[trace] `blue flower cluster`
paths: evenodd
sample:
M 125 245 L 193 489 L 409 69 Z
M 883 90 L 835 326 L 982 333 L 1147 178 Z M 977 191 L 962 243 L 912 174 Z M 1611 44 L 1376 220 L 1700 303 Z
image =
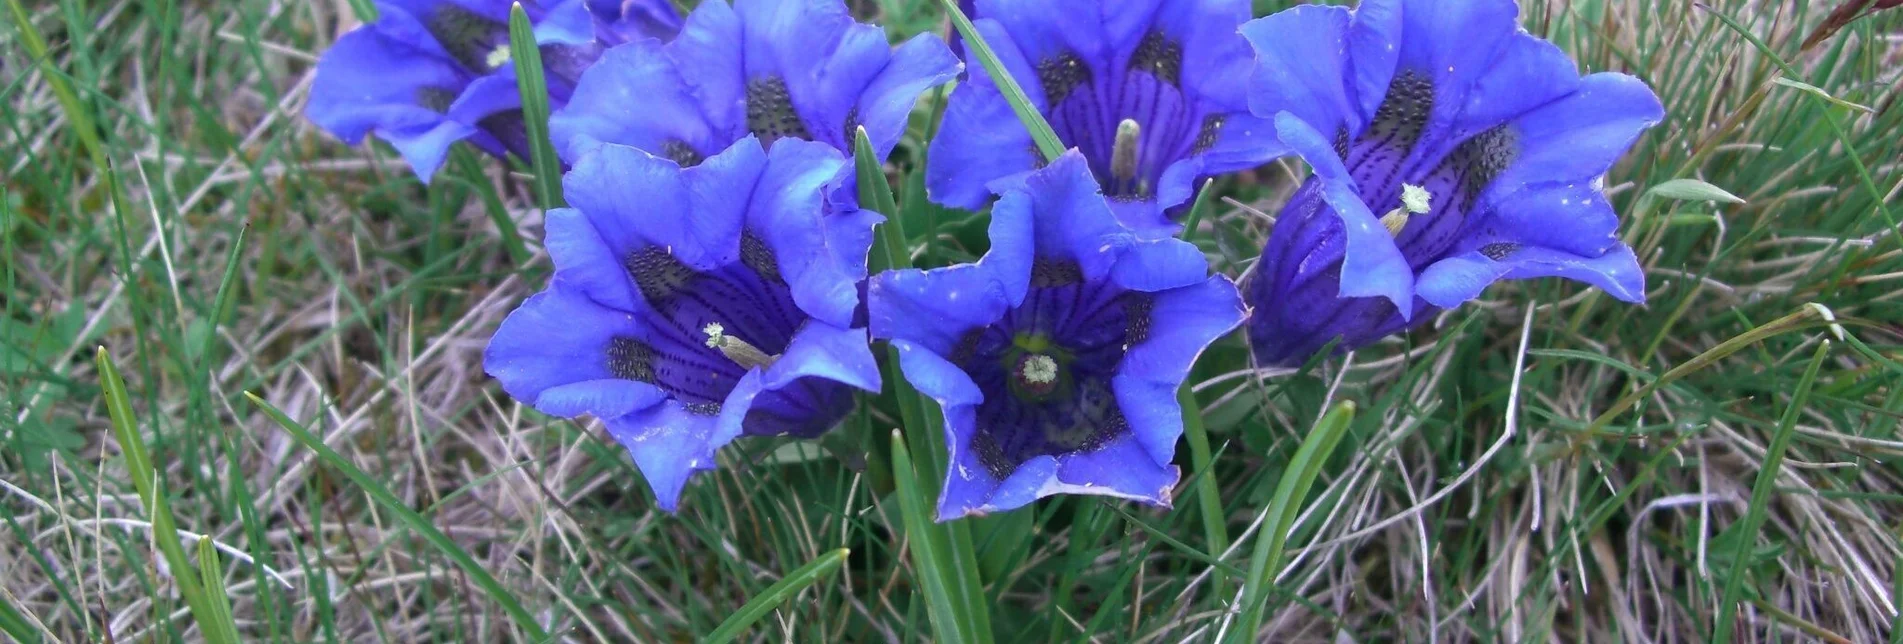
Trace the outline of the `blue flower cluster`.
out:
M 1664 112 L 1644 82 L 1617 73 L 1582 75 L 1560 49 L 1521 30 L 1514 0 L 1364 0 L 1356 10 L 1308 5 L 1251 21 L 1248 0 L 980 0 L 963 2 L 980 36 L 1067 148 L 1062 157 L 1046 159 L 992 75 L 930 33 L 893 46 L 882 29 L 854 21 L 841 0 L 704 0 L 684 17 L 665 0 L 524 0 L 548 67 L 551 143 L 565 164 L 568 208 L 548 212 L 545 244 L 555 276 L 497 329 L 484 364 L 510 394 L 553 416 L 596 416 L 630 452 L 664 508 L 672 511 L 692 473 L 715 467 L 717 450 L 740 436 L 818 437 L 852 413 L 858 391 L 879 393 L 883 384 L 870 342 L 889 341 L 905 381 L 942 407 L 949 466 L 937 512 L 941 520 L 1013 509 L 1054 493 L 1097 494 L 1167 506 L 1181 473 L 1172 463 L 1183 428 L 1177 394 L 1203 350 L 1245 323 L 1255 361 L 1264 366 L 1302 364 L 1330 345 L 1347 352 L 1408 328 L 1504 279 L 1557 276 L 1589 283 L 1626 302 L 1644 301 L 1643 272 L 1601 187 L 1604 174 Z M 319 64 L 308 115 L 349 143 L 375 132 L 427 179 L 455 141 L 527 157 L 502 0 L 378 0 L 379 20 L 344 36 Z M 868 275 L 866 259 L 883 216 L 859 205 L 849 155 L 862 128 L 881 162 L 901 142 L 919 96 L 956 79 L 940 128 L 924 150 L 927 196 L 946 207 L 989 211 L 989 250 L 975 263 Z M 1290 196 L 1242 289 L 1210 268 L 1197 246 L 1177 238 L 1184 212 L 1209 179 L 1297 156 L 1314 171 Z

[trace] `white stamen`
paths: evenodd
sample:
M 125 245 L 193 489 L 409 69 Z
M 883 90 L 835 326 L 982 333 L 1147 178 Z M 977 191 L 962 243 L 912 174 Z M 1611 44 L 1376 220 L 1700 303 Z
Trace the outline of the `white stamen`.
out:
M 504 43 L 500 44 L 493 50 L 487 54 L 485 61 L 488 66 L 493 69 L 497 69 L 510 61 L 512 54 L 509 43 Z
M 702 331 L 709 337 L 705 344 L 711 348 L 719 348 L 723 343 L 724 326 L 716 322 L 706 324 Z
M 770 355 L 739 338 L 725 334 L 724 326 L 716 322 L 705 325 L 702 330 L 708 337 L 707 346 L 718 350 L 726 357 L 747 370 L 755 367 L 768 368 L 778 360 L 779 356 Z
M 1021 374 L 1026 382 L 1039 385 L 1052 383 L 1056 380 L 1058 367 L 1054 359 L 1045 355 L 1038 354 L 1030 356 L 1025 360 L 1021 369 Z
M 1393 236 L 1397 236 L 1406 228 L 1411 214 L 1425 214 L 1431 210 L 1431 193 L 1421 186 L 1404 183 L 1401 198 L 1402 206 L 1393 210 L 1382 216 L 1380 220 L 1385 229 Z
M 1113 178 L 1123 181 L 1130 181 L 1136 178 L 1139 160 L 1138 149 L 1140 143 L 1141 125 L 1133 119 L 1124 119 L 1119 123 L 1114 140 L 1111 165 Z

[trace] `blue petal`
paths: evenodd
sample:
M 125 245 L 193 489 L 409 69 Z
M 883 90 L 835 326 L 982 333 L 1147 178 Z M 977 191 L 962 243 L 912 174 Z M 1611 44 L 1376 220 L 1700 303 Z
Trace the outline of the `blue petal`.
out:
M 1127 26 L 1120 31 L 1132 31 L 1127 27 L 1149 15 L 1156 0 L 1131 0 L 1126 3 L 1106 3 L 1099 0 L 978 0 L 977 15 L 1004 27 L 1025 60 L 1036 61 L 1064 53 L 1072 53 L 1096 65 L 1108 65 L 1113 44 L 1111 31 L 1119 21 Z M 997 49 L 997 42 L 990 33 L 984 33 L 987 43 Z M 1022 83 L 1024 78 L 1014 69 L 1012 75 Z M 1100 74 L 1108 70 L 1097 69 Z
M 1518 32 L 1518 6 L 1515 0 L 1399 0 L 1402 33 L 1398 43 L 1399 55 L 1391 75 L 1412 71 L 1431 80 L 1433 87 L 1433 106 L 1427 127 L 1414 151 L 1417 156 L 1434 158 L 1457 142 L 1450 134 L 1458 127 L 1459 117 L 1478 81 L 1495 72 L 1494 63 Z M 1370 70 L 1362 66 L 1369 61 L 1355 60 L 1357 83 L 1361 82 L 1361 74 Z M 1530 92 L 1545 89 L 1541 83 L 1518 89 Z
M 647 312 L 646 304 L 636 295 L 637 291 L 623 263 L 625 253 L 619 254 L 603 239 L 588 215 L 571 208 L 550 210 L 546 215 L 544 245 L 556 268 L 556 275 L 572 290 L 601 305 L 624 312 Z
M 885 158 L 901 139 L 919 95 L 927 89 L 945 84 L 957 76 L 963 66 L 935 33 L 925 33 L 914 37 L 892 51 L 877 75 L 857 95 L 856 102 L 852 106 L 880 158 Z M 841 141 L 842 149 L 851 144 L 849 139 Z M 854 132 L 842 132 L 848 138 Z
M 975 210 L 988 204 L 993 195 L 988 185 L 992 180 L 1034 170 L 1043 158 L 1028 132 L 983 68 L 975 65 L 969 69 L 969 78 L 952 91 L 940 129 L 929 144 L 926 171 L 927 192 L 933 201 L 951 207 Z M 1044 93 L 1035 73 L 1001 26 L 992 20 L 981 20 L 975 25 L 999 58 L 1041 112 L 1046 110 Z
M 1400 44 L 1403 39 L 1403 2 L 1396 0 L 1364 0 L 1353 12 L 1352 24 L 1347 34 L 1347 83 L 1357 109 L 1348 120 L 1351 131 L 1359 132 L 1362 125 L 1371 121 L 1384 100 L 1396 70 L 1401 52 Z
M 585 213 L 614 258 L 624 258 L 636 250 L 652 246 L 666 247 L 681 262 L 702 271 L 726 265 L 737 253 L 741 228 L 740 211 L 745 205 L 732 197 L 749 194 L 766 157 L 757 144 L 737 146 L 686 173 L 676 164 L 627 146 L 605 145 L 581 157 L 570 172 L 564 176 L 564 194 L 572 206 Z M 711 183 L 719 183 L 711 190 L 724 197 L 712 205 L 688 189 Z M 692 212 L 692 220 L 683 217 Z
M 665 49 L 674 61 L 678 74 L 701 107 L 703 118 L 714 128 L 715 137 L 736 140 L 745 132 L 746 85 L 749 78 L 743 46 L 747 32 L 740 17 L 727 2 L 700 2 L 689 15 L 680 33 Z
M 1123 358 L 1112 384 L 1119 406 L 1138 441 L 1160 466 L 1169 464 L 1177 441 L 1182 433 L 1181 409 L 1175 396 L 1196 360 L 1208 345 L 1236 328 L 1246 316 L 1238 289 L 1224 276 L 1212 276 L 1198 284 L 1154 293 L 1148 339 L 1131 346 Z
M 1617 236 L 1618 218 L 1610 202 L 1599 190 L 1596 182 L 1541 186 L 1519 190 L 1476 209 L 1463 236 L 1472 247 L 1497 242 L 1507 242 L 1544 247 L 1585 256 L 1599 256 L 1620 242 Z
M 1111 281 L 1123 289 L 1144 292 L 1157 292 L 1196 284 L 1206 277 L 1209 266 L 1207 257 L 1195 245 L 1178 239 L 1162 239 L 1138 241 L 1128 246 L 1118 258 L 1110 275 Z
M 685 146 L 701 154 L 726 148 L 725 132 L 717 132 L 705 119 L 703 108 L 689 93 L 672 60 L 654 42 L 644 41 L 610 48 L 596 64 L 584 72 L 568 104 L 550 117 L 550 138 L 565 162 L 574 164 L 586 150 L 604 143 L 628 145 L 650 151 L 665 152 L 670 144 Z
M 1491 186 L 1483 200 L 1493 200 L 1530 185 L 1546 183 L 1590 183 L 1604 174 L 1633 144 L 1644 130 L 1661 121 L 1665 113 L 1658 99 L 1642 80 L 1621 74 L 1603 73 L 1583 77 L 1576 92 L 1524 115 L 1511 123 L 1520 144 L 1520 154 Z
M 803 326 L 777 361 L 767 369 L 752 369 L 739 382 L 723 402 L 718 430 L 711 437 L 713 441 L 723 444 L 741 435 L 775 435 L 781 433 L 781 428 L 758 428 L 749 426 L 749 414 L 760 395 L 771 392 L 785 392 L 797 382 L 807 378 L 841 384 L 876 393 L 881 389 L 881 378 L 864 329 L 846 329 L 816 322 Z M 819 418 L 817 422 L 829 428 L 841 418 Z
M 1581 85 L 1576 66 L 1566 53 L 1554 44 L 1525 33 L 1516 33 L 1506 44 L 1498 59 L 1492 62 L 1485 74 L 1479 78 L 1467 96 L 1449 141 L 1461 141 L 1557 100 L 1575 91 Z
M 1156 463 L 1134 437 L 1123 434 L 1092 451 L 1067 453 L 1059 456 L 1038 455 L 1019 465 L 1004 481 L 997 482 L 969 451 L 956 452 L 939 505 L 937 520 L 944 522 L 967 516 L 978 516 L 1020 508 L 1038 499 L 1058 494 L 1098 495 L 1169 507 L 1173 489 L 1180 478 L 1180 469 L 1167 463 Z
M 592 17 L 584 4 L 583 0 L 558 0 L 541 16 L 537 18 L 533 26 L 533 35 L 537 45 L 582 45 L 595 42 L 596 36 Z
M 635 40 L 652 38 L 664 41 L 673 39 L 682 27 L 683 19 L 670 0 L 585 0 L 586 7 L 595 19 L 598 38 L 606 45 L 612 46 Z
M 1517 248 L 1497 261 L 1478 249 L 1453 255 L 1430 266 L 1422 274 L 1418 287 L 1419 295 L 1431 304 L 1445 308 L 1450 308 L 1477 297 L 1485 287 L 1500 279 L 1526 279 L 1542 277 L 1562 277 L 1598 286 L 1616 298 L 1631 303 L 1644 303 L 1644 273 L 1631 249 L 1623 245 L 1618 245 L 1600 257 L 1586 257 L 1549 249 L 1530 246 Z
M 360 28 L 343 36 L 319 61 L 306 114 L 312 121 L 353 146 L 373 131 L 396 147 L 425 182 L 440 166 L 450 144 L 476 133 L 473 122 L 458 122 L 419 103 L 419 93 L 427 89 L 459 94 L 469 79 L 450 59 L 419 48 L 423 42 L 434 42 L 411 15 L 392 9 L 379 23 Z
M 1135 241 L 1134 236 L 1114 215 L 1081 153 L 1072 149 L 1042 170 L 996 180 L 991 187 L 1002 196 L 993 209 L 993 217 L 1023 217 L 1032 220 L 1035 255 L 1039 259 L 1070 260 L 1078 262 L 1086 280 L 1097 280 L 1108 274 L 1123 249 Z
M 728 441 L 713 441 L 719 421 L 718 417 L 691 412 L 679 401 L 669 400 L 661 404 L 629 415 L 607 418 L 605 423 L 611 435 L 628 450 L 656 496 L 657 505 L 670 513 L 677 511 L 680 494 L 688 478 L 696 472 L 714 469 L 717 463 L 714 453 Z
M 873 337 L 905 341 L 948 356 L 967 331 L 999 321 L 1008 310 L 1021 304 L 1028 291 L 1034 251 L 1032 236 L 1033 220 L 1023 208 L 995 211 L 988 229 L 991 247 L 978 263 L 956 265 L 925 271 L 915 269 L 887 271 L 871 278 L 868 290 L 869 325 Z
M 1241 30 L 1256 52 L 1255 72 L 1250 82 L 1249 108 L 1258 117 L 1271 120 L 1284 111 L 1290 113 L 1316 130 L 1332 133 L 1341 128 L 1359 124 L 1349 119 L 1356 113 L 1345 85 L 1350 12 L 1338 7 L 1306 5 L 1289 9 L 1245 24 Z
M 783 80 L 800 119 L 814 138 L 843 150 L 850 149 L 851 139 L 845 130 L 848 114 L 859 105 L 860 94 L 882 71 L 892 50 L 882 29 L 854 22 L 840 0 L 738 0 L 734 6 L 749 35 L 742 43 L 747 80 L 776 76 Z
M 842 327 L 848 327 L 860 302 L 856 285 L 869 249 L 870 235 L 842 237 L 836 241 L 864 245 L 853 248 L 834 248 L 822 219 L 826 188 L 840 180 L 847 163 L 838 150 L 822 143 L 787 139 L 773 146 L 764 170 L 750 186 L 751 201 L 735 197 L 746 192 L 735 192 L 723 182 L 693 184 L 699 213 L 737 202 L 746 207 L 745 228 L 760 238 L 777 259 L 778 267 L 799 307 L 815 318 Z M 759 145 L 750 137 L 735 148 L 749 146 L 757 151 Z M 869 228 L 875 220 L 860 218 L 855 221 Z M 691 177 L 714 162 L 706 165 L 689 171 Z M 838 259 L 843 257 L 858 257 L 857 263 Z
M 638 335 L 634 321 L 627 314 L 601 306 L 558 282 L 548 290 L 531 297 L 502 323 L 485 351 L 484 370 L 499 380 L 507 393 L 547 414 L 572 418 L 586 413 L 606 418 L 623 415 L 653 406 L 666 396 L 661 390 L 647 384 L 618 378 L 608 369 L 609 344 L 614 337 Z
M 1345 297 L 1385 297 L 1402 310 L 1404 318 L 1411 315 L 1414 273 L 1390 234 L 1360 198 L 1347 169 L 1326 139 L 1291 113 L 1284 112 L 1276 116 L 1277 130 L 1283 142 L 1291 147 L 1314 168 L 1315 178 L 1321 182 L 1323 199 L 1341 220 L 1346 237 L 1346 248 L 1341 271 L 1340 296 Z

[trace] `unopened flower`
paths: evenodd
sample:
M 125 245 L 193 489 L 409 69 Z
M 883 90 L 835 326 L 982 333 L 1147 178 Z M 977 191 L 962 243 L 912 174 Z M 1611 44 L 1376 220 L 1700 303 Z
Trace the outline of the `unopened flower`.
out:
M 898 142 L 919 94 L 956 76 L 960 65 L 937 35 L 922 34 L 893 49 L 882 29 L 854 21 L 841 0 L 739 0 L 702 2 L 688 17 L 678 37 L 668 43 L 634 42 L 609 49 L 600 63 L 584 74 L 570 104 L 551 118 L 551 137 L 563 158 L 576 158 L 595 144 L 612 143 L 634 146 L 690 166 L 751 134 L 768 146 L 785 139 L 820 141 L 849 154 L 856 129 L 863 125 L 882 158 Z
M 823 196 L 846 163 L 841 154 L 822 144 L 795 141 L 766 150 L 750 137 L 691 169 L 626 146 L 602 145 L 581 158 L 563 183 L 572 208 L 549 212 L 546 245 L 557 269 L 548 289 L 530 298 L 501 325 L 486 351 L 485 366 L 509 394 L 549 414 L 568 418 L 591 413 L 629 450 L 663 508 L 672 511 L 690 474 L 715 467 L 715 450 L 742 435 L 814 437 L 836 425 L 853 407 L 853 389 L 879 391 L 880 377 L 863 328 L 851 328 L 876 214 L 859 211 L 823 215 Z
M 1357 10 L 1307 5 L 1250 22 L 1241 29 L 1258 53 L 1249 99 L 1255 115 L 1272 120 L 1281 145 L 1315 169 L 1282 211 L 1244 290 L 1255 311 L 1248 328 L 1256 356 L 1263 365 L 1297 365 L 1338 337 L 1337 350 L 1355 349 L 1426 320 L 1433 312 L 1469 301 L 1496 280 L 1557 276 L 1587 282 L 1626 302 L 1643 302 L 1643 272 L 1632 250 L 1616 237 L 1617 216 L 1601 187 L 1602 177 L 1648 127 L 1664 118 L 1660 102 L 1644 82 L 1613 72 L 1582 76 L 1560 49 L 1519 29 L 1513 0 L 1365 0 Z
M 975 26 L 1065 146 L 1080 150 L 1121 220 L 1143 233 L 1168 234 L 1177 228 L 1168 213 L 1191 200 L 1200 179 L 1257 166 L 1273 158 L 1271 127 L 1249 113 L 1245 87 L 1253 57 L 1237 30 L 1251 12 L 1248 0 L 977 0 Z M 941 131 L 931 144 L 926 183 L 934 200 L 953 207 L 979 209 L 991 199 L 989 181 L 1039 168 L 1043 157 L 989 75 L 972 60 L 969 80 L 951 94 Z
M 1236 288 L 1224 277 L 1210 277 L 1204 255 L 1180 239 L 1144 239 L 1117 221 L 1083 157 L 1074 151 L 1041 170 L 1002 182 L 990 225 L 991 250 L 978 262 L 937 269 L 890 271 L 872 278 L 869 300 L 873 336 L 890 339 L 900 353 L 904 378 L 943 407 L 950 466 L 938 508 L 939 520 L 1013 509 L 1054 493 L 1100 494 L 1166 506 L 1181 472 L 1170 461 L 1183 428 L 1176 393 L 1203 348 L 1238 325 L 1244 314 Z

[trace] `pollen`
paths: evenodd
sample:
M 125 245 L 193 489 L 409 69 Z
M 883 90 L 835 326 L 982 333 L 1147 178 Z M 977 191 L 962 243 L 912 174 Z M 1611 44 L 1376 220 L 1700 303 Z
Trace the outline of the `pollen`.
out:
M 1021 376 L 1026 382 L 1036 385 L 1046 385 L 1056 381 L 1058 373 L 1058 366 L 1055 360 L 1049 356 L 1039 354 L 1030 356 L 1023 361 L 1020 371 Z
M 720 323 L 715 322 L 706 324 L 703 328 L 703 331 L 708 337 L 705 344 L 710 348 L 719 348 L 724 342 L 724 327 Z
M 1390 235 L 1398 237 L 1408 224 L 1411 214 L 1425 214 L 1430 211 L 1431 193 L 1424 188 L 1413 184 L 1403 184 L 1401 199 L 1402 205 L 1381 217 L 1380 222 Z
M 504 42 L 498 45 L 486 55 L 485 61 L 491 69 L 498 69 L 511 60 L 511 54 L 510 43 Z

